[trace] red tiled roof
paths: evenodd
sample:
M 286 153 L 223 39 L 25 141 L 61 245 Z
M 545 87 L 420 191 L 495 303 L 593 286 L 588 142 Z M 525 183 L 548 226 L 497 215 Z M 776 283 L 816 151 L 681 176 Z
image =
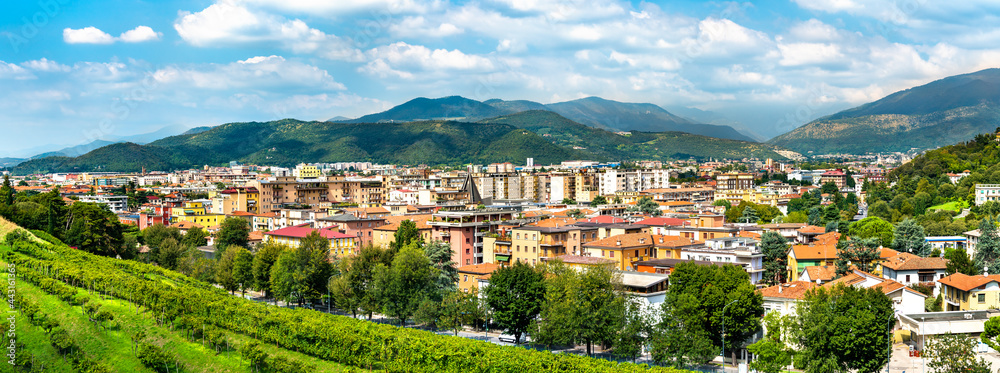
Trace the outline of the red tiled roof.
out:
M 320 235 L 325 238 L 329 239 L 350 238 L 355 238 L 353 236 L 330 229 L 316 229 L 311 227 L 306 224 L 284 228 L 264 233 L 266 235 L 286 237 L 303 238 L 310 234 L 314 231 L 318 230 Z
M 996 275 L 982 276 L 984 275 L 969 276 L 962 273 L 955 273 L 938 280 L 938 282 L 945 285 L 950 286 L 963 291 L 968 291 L 995 281 L 1000 283 L 1000 275 Z
M 575 264 L 592 265 L 611 264 L 616 262 L 614 260 L 597 257 L 590 256 L 572 255 L 559 255 L 548 260 L 555 260 L 557 259 L 563 261 L 564 263 Z
M 935 257 L 924 258 L 910 253 L 899 253 L 898 255 L 888 258 L 882 265 L 886 267 L 897 271 L 904 270 L 937 269 L 946 269 L 948 260 L 943 258 Z
M 496 264 L 492 263 L 481 263 L 483 264 L 468 265 L 456 268 L 459 273 L 469 273 L 481 275 L 491 274 L 500 267 Z
M 823 227 L 816 226 L 810 225 L 806 226 L 798 229 L 797 231 L 804 234 L 821 234 L 826 233 L 825 228 Z
M 836 275 L 836 270 L 835 266 L 831 265 L 825 266 L 806 266 L 804 270 L 808 275 L 809 279 L 814 281 L 819 280 L 826 282 L 827 281 L 831 281 Z
M 806 292 L 818 286 L 815 283 L 803 281 L 794 281 L 761 289 L 760 292 L 763 297 L 793 299 L 804 299 Z
M 640 224 L 654 226 L 678 226 L 683 225 L 686 221 L 682 219 L 674 218 L 656 217 L 648 218 L 638 222 L 635 224 Z
M 590 219 L 584 220 L 584 222 L 606 224 L 616 224 L 624 223 L 628 222 L 624 219 L 608 215 L 602 215 Z
M 835 244 L 827 244 L 825 245 L 793 245 L 791 250 L 794 254 L 797 260 L 807 260 L 830 259 L 836 259 L 838 255 L 838 250 Z

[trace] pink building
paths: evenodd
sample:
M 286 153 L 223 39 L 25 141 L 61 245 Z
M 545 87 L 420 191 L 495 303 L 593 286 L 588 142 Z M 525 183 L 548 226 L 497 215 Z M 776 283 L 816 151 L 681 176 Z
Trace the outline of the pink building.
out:
M 478 264 L 483 264 L 483 237 L 488 234 L 495 233 L 502 222 L 513 219 L 514 211 L 495 209 L 486 209 L 482 210 L 440 211 L 432 215 L 432 219 L 426 223 L 432 227 L 431 238 L 449 243 L 454 251 L 453 261 L 459 266 Z

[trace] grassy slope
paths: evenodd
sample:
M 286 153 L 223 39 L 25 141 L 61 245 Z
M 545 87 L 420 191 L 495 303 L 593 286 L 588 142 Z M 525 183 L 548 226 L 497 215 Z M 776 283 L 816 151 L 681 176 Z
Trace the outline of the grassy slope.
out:
M 945 210 L 959 212 L 965 208 L 969 206 L 963 201 L 955 201 L 933 206 L 929 207 L 928 210 Z
M 117 319 L 104 330 L 88 320 L 79 306 L 72 306 L 22 280 L 17 286 L 17 291 L 38 303 L 44 313 L 57 319 L 59 323 L 91 358 L 116 372 L 151 372 L 131 352 L 131 341 L 128 332 L 129 328 L 138 327 L 146 331 L 147 342 L 161 346 L 180 359 L 181 364 L 187 367 L 186 371 L 201 372 L 244 372 L 248 370 L 236 350 L 216 354 L 214 350 L 204 347 L 199 343 L 187 340 L 180 331 L 171 331 L 168 326 L 157 326 L 151 315 L 143 309 L 137 314 L 132 304 L 120 299 L 99 301 L 101 308 L 111 310 Z M 44 331 L 30 325 L 25 317 L 19 317 L 19 329 L 23 323 L 24 329 L 20 329 L 28 346 L 45 360 L 53 372 L 73 371 L 68 364 L 58 364 L 61 360 L 49 343 Z M 271 356 L 282 356 L 290 360 L 316 366 L 318 371 L 337 372 L 350 370 L 341 365 L 295 352 L 277 348 L 272 345 L 262 344 L 262 349 Z M 254 338 L 227 332 L 235 347 Z M 10 249 L 0 246 L 0 251 Z M 0 268 L 7 265 L 0 261 Z

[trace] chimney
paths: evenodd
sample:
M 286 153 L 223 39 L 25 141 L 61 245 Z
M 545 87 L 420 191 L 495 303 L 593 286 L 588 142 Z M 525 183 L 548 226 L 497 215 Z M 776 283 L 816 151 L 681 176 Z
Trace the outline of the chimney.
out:
M 785 286 L 781 284 L 777 285 L 779 286 L 779 293 L 780 295 L 783 291 L 783 287 Z
M 621 242 L 620 239 L 616 241 L 616 246 L 621 246 Z
M 988 270 L 988 266 L 986 266 L 984 265 L 983 271 L 984 269 L 983 276 L 989 276 Z
M 659 239 L 659 243 L 661 243 L 661 245 L 664 241 L 662 237 L 662 235 Z

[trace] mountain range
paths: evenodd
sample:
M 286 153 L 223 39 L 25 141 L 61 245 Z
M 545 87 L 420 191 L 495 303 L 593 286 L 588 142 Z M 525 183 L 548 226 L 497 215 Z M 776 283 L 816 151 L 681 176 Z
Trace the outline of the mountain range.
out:
M 0 158 L 0 167 L 11 167 L 31 159 L 35 159 L 58 156 L 59 157 L 75 157 L 80 156 L 97 149 L 111 144 L 129 142 L 139 144 L 144 144 L 173 135 L 196 133 L 205 131 L 211 128 L 206 126 L 193 128 L 189 129 L 183 126 L 177 125 L 170 125 L 151 132 L 133 135 L 123 136 L 116 136 L 112 135 L 83 144 L 58 148 L 60 146 L 51 144 L 34 147 L 35 151 L 46 149 L 59 149 L 45 151 L 27 158 L 10 157 Z
M 645 132 L 682 132 L 713 137 L 746 141 L 756 141 L 752 135 L 744 134 L 728 125 L 701 123 L 675 115 L 656 105 L 645 103 L 624 103 L 596 97 L 589 97 L 571 101 L 547 104 L 524 100 L 506 101 L 498 99 L 493 99 L 482 102 L 458 96 L 433 99 L 420 97 L 406 102 L 383 112 L 371 114 L 354 119 L 330 120 L 339 122 L 354 123 L 402 122 L 434 120 L 448 120 L 475 121 L 532 110 L 552 111 L 581 124 L 614 132 L 640 131 Z
M 952 76 L 920 86 L 896 92 L 880 100 L 819 118 L 792 131 L 769 140 L 770 144 L 804 153 L 811 152 L 818 154 L 837 153 L 857 154 L 931 149 L 968 140 L 978 134 L 995 132 L 1000 123 L 1000 69 L 993 68 L 968 74 Z
M 645 159 L 740 158 L 750 157 L 784 159 L 772 145 L 729 139 L 720 139 L 680 132 L 614 132 L 581 124 L 548 110 L 530 110 L 471 122 L 443 120 L 361 123 L 335 122 L 308 122 L 291 119 L 267 122 L 228 123 L 200 132 L 168 137 L 143 145 L 128 143 L 111 144 L 77 157 L 49 157 L 27 161 L 14 168 L 16 174 L 55 172 L 111 171 L 168 170 L 185 169 L 205 165 L 221 165 L 233 160 L 250 163 L 289 166 L 305 162 L 369 161 L 378 163 L 448 165 L 475 163 L 510 162 L 522 164 L 526 158 L 534 158 L 536 164 L 545 165 L 573 159 L 616 161 Z M 480 113 L 492 110 L 471 103 Z

